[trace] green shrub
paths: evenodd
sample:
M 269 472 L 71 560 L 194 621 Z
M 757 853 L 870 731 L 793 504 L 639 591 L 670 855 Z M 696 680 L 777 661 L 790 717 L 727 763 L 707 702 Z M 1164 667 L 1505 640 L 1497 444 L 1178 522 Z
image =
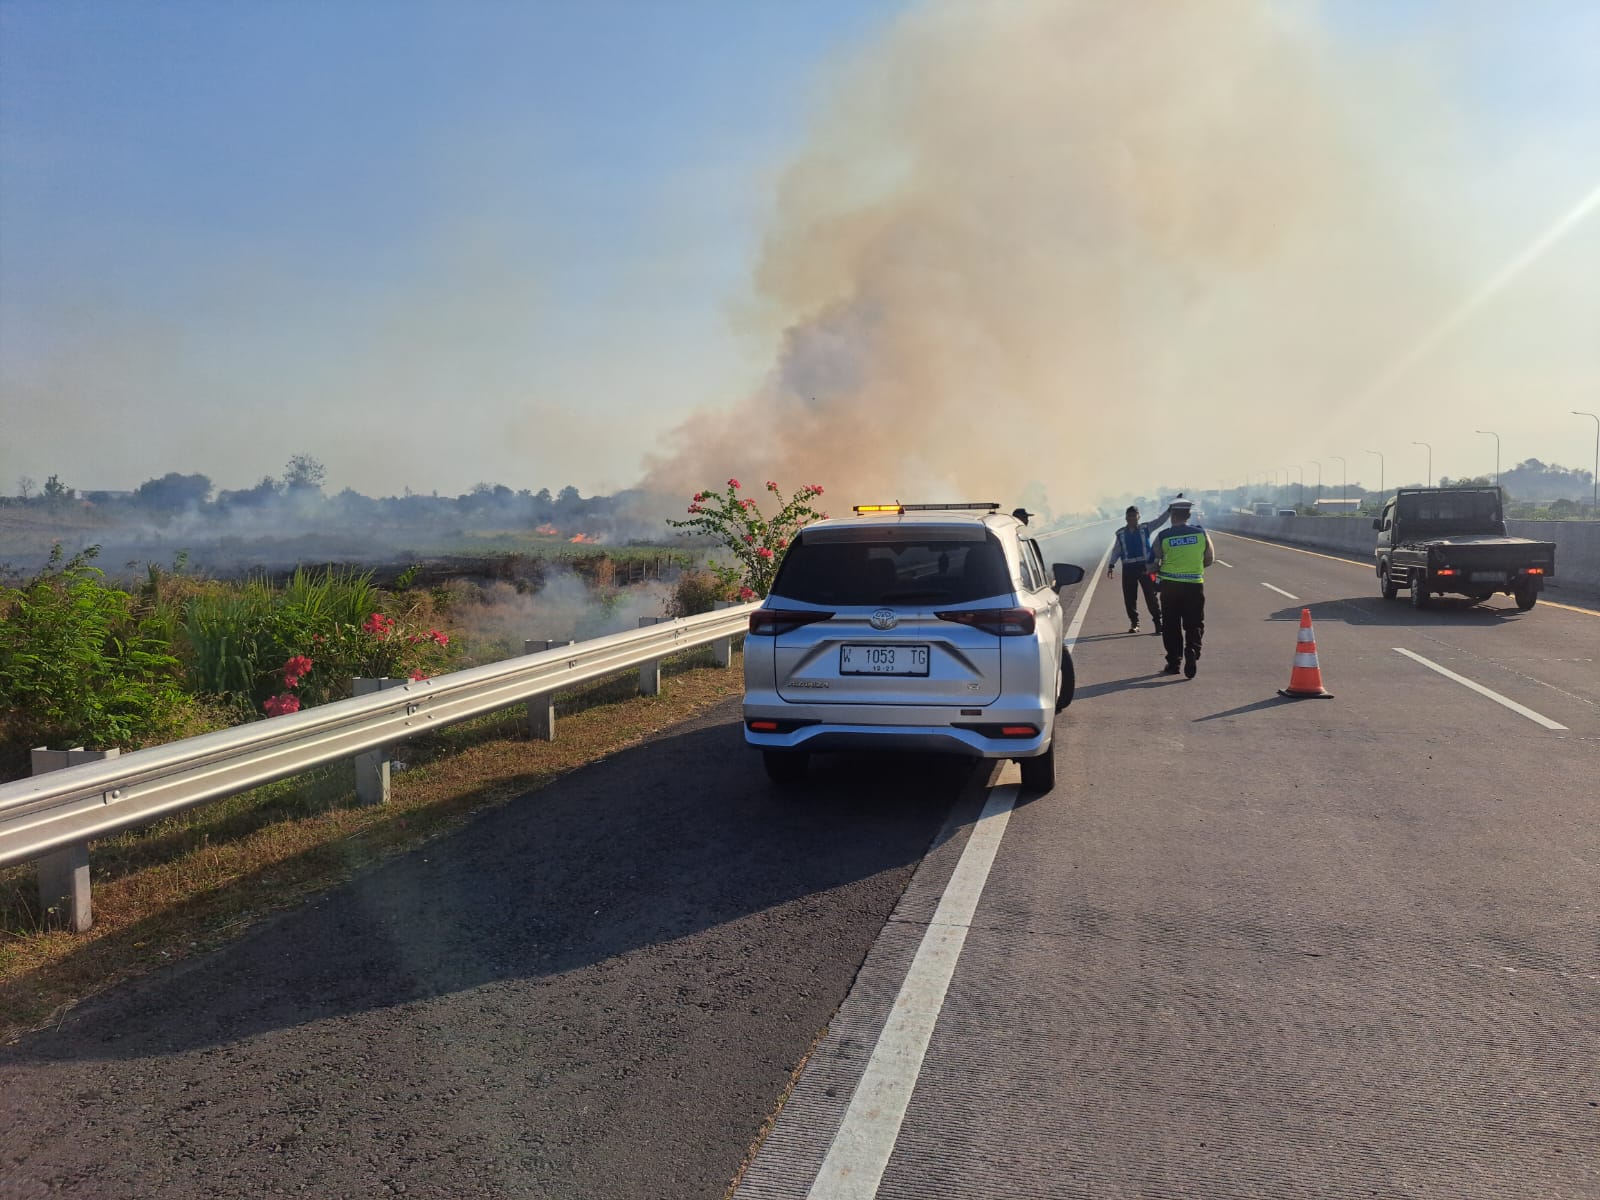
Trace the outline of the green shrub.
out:
M 136 614 L 130 595 L 107 585 L 101 571 L 89 564 L 98 551 L 96 546 L 64 561 L 58 546 L 40 574 L 15 588 L 0 588 L 0 726 L 11 746 L 51 745 L 60 748 L 79 744 L 95 749 L 133 746 L 159 740 L 191 719 L 190 704 L 180 685 L 180 664 L 150 622 Z

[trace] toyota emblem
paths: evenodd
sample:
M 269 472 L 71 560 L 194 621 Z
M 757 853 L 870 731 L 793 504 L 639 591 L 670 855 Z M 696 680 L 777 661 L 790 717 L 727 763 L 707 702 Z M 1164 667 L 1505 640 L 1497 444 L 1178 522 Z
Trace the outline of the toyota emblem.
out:
M 893 629 L 898 624 L 898 617 L 892 609 L 882 608 L 874 612 L 871 616 L 869 622 L 874 629 L 881 630 Z

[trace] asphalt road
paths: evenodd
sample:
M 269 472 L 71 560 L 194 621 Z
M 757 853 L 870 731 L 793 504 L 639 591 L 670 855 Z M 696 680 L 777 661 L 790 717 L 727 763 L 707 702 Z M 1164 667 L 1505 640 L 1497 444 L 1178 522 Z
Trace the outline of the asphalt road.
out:
M 1079 698 L 1062 718 L 1056 791 L 1018 804 L 999 844 L 878 1195 L 911 1197 L 1600 1196 L 1600 838 L 1593 818 L 1600 753 L 1600 615 L 1458 602 L 1425 613 L 1377 598 L 1370 569 L 1227 536 L 1210 577 L 1207 647 L 1195 681 L 1161 677 L 1158 639 L 1126 635 L 1118 588 L 1099 581 L 1077 647 Z M 971 833 L 986 775 L 950 762 L 825 758 L 796 801 L 774 799 L 729 706 L 554 785 L 253 932 L 231 948 L 105 995 L 0 1055 L 0 1196 L 719 1197 L 817 1036 L 822 1040 L 740 1195 L 804 1196 L 911 959 Z M 1330 701 L 1283 701 L 1301 605 L 1311 607 Z M 1110 529 L 1046 542 L 1047 556 L 1094 563 Z M 1521 713 L 1394 650 L 1404 648 L 1526 709 Z

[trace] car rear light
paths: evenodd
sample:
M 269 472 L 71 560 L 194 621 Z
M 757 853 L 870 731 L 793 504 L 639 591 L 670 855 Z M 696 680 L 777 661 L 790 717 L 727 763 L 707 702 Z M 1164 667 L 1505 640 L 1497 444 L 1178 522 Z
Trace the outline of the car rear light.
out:
M 1018 608 L 942 611 L 934 614 L 938 619 L 970 626 L 998 636 L 1028 636 L 1035 632 L 1035 612 L 1032 608 L 1020 607 Z
M 1434 573 L 1439 576 L 1454 576 L 1456 573 L 1455 569 L 1451 568 L 1440 568 Z
M 829 620 L 835 615 L 830 612 L 778 610 L 759 609 L 750 614 L 748 632 L 752 636 L 775 636 L 795 630 L 809 624 Z
M 970 731 L 987 738 L 1010 738 L 1019 739 L 1036 737 L 1039 732 L 1038 727 L 1026 724 L 974 723 L 955 723 L 954 728 Z
M 816 720 L 794 719 L 753 718 L 746 721 L 747 729 L 752 732 L 778 734 L 787 733 L 806 726 L 817 724 Z
M 1530 575 L 1545 575 L 1545 569 L 1540 567 L 1529 567 L 1522 568 L 1520 573 Z

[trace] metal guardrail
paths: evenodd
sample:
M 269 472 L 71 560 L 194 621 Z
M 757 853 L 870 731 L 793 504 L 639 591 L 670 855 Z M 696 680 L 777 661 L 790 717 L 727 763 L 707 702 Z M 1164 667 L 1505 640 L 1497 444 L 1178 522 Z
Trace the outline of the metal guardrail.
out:
M 0 786 L 0 866 L 39 858 L 152 822 L 171 813 L 243 791 L 336 760 L 349 758 L 444 726 L 631 668 L 645 666 L 680 651 L 728 639 L 745 632 L 752 603 L 558 647 L 429 679 L 399 683 L 385 690 L 94 762 L 88 762 Z

